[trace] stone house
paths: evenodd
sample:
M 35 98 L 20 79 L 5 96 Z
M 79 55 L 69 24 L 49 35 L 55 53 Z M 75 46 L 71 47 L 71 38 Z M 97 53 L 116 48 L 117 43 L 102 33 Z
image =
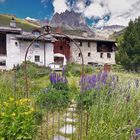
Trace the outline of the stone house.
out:
M 99 64 L 100 65 L 104 65 L 106 63 L 111 64 L 115 64 L 115 42 L 116 41 L 107 39 L 108 40 L 95 38 L 85 37 L 81 37 L 74 36 L 70 37 L 73 38 L 79 45 L 83 55 L 85 65 L 90 64 L 95 65 Z M 77 49 L 73 42 L 71 42 L 71 51 L 72 61 L 76 62 L 77 63 L 81 64 L 81 55 L 79 51 Z

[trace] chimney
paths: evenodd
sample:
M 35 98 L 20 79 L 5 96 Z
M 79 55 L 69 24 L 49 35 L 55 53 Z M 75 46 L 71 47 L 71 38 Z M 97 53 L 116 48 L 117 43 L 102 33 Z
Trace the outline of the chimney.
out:
M 88 37 L 88 33 L 87 32 L 83 32 L 82 35 L 84 37 Z
M 10 23 L 10 27 L 12 28 L 16 28 L 16 21 L 14 17 L 12 17 Z

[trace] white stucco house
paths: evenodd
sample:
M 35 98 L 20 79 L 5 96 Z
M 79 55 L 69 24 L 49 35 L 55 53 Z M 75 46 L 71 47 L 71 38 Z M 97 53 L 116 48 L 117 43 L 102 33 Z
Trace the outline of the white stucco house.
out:
M 74 43 L 63 35 L 50 34 L 50 35 L 45 36 L 38 39 L 33 43 L 29 51 L 27 56 L 27 60 L 28 60 L 42 66 L 53 66 L 52 63 L 57 63 L 63 61 L 63 65 L 66 65 L 67 62 L 73 62 L 81 64 L 81 55 Z M 0 69 L 4 69 L 8 70 L 19 64 L 20 65 L 25 59 L 25 53 L 27 48 L 33 40 L 35 38 L 41 34 L 42 33 L 38 30 L 34 30 L 33 32 L 25 32 L 21 29 L 20 28 L 16 28 L 16 23 L 12 22 L 11 22 L 9 27 L 0 27 Z M 103 64 L 107 63 L 111 64 L 115 64 L 115 42 L 112 40 L 106 40 L 88 37 L 86 36 L 69 36 L 74 40 L 75 40 L 77 44 L 79 44 L 81 50 L 84 58 L 84 63 L 85 65 L 90 64 Z
M 36 34 L 35 33 L 31 33 L 23 32 L 20 28 L 6 27 L 0 27 L 0 69 L 4 69 L 8 70 L 11 69 L 15 66 L 22 63 L 25 59 L 25 53 L 27 48 L 31 42 L 36 36 Z M 53 42 L 53 37 L 49 35 L 46 36 L 41 38 L 40 38 L 36 41 L 35 41 L 31 47 L 27 56 L 27 60 L 28 60 L 42 66 L 48 66 L 49 64 L 54 62 Z
M 81 50 L 83 55 L 85 65 L 89 64 L 96 65 L 96 64 L 103 65 L 107 63 L 108 64 L 115 64 L 115 41 L 113 40 L 99 38 L 83 37 L 75 36 L 71 36 L 71 38 L 75 40 L 77 44 L 79 44 Z M 81 55 L 74 43 L 75 42 L 71 42 L 71 55 L 72 61 L 77 63 L 81 64 L 82 58 L 81 60 Z

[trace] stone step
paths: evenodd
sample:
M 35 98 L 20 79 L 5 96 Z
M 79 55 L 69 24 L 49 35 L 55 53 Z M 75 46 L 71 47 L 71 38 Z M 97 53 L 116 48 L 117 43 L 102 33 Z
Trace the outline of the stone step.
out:
M 68 135 L 73 133 L 77 130 L 76 129 L 73 125 L 66 124 L 68 125 L 63 126 L 60 130 L 61 133 L 65 134 L 65 132 L 67 136 Z
M 70 104 L 69 107 L 72 108 L 76 108 L 77 106 L 77 104 Z
M 58 135 L 54 137 L 53 140 L 71 140 L 69 138 L 65 138 L 64 136 Z
M 70 108 L 70 107 L 66 110 L 69 112 L 75 112 L 76 110 L 76 108 Z

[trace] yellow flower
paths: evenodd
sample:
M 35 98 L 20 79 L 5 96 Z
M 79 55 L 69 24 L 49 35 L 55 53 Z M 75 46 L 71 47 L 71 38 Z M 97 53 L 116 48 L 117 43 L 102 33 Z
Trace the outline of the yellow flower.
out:
M 16 114 L 14 113 L 10 114 L 14 117 Z
M 29 115 L 30 113 L 30 111 L 26 112 L 24 112 L 24 115 Z
M 9 100 L 11 102 L 15 101 L 13 100 L 15 99 L 10 97 Z
M 23 105 L 28 103 L 32 100 L 31 99 L 25 98 L 23 99 L 21 99 L 15 102 L 18 104 L 19 104 Z
M 30 111 L 33 112 L 34 112 L 34 108 L 31 108 Z
M 6 114 L 2 113 L 1 112 L 1 116 L 4 116 Z
M 9 104 L 7 102 L 3 102 L 4 106 L 8 107 Z

